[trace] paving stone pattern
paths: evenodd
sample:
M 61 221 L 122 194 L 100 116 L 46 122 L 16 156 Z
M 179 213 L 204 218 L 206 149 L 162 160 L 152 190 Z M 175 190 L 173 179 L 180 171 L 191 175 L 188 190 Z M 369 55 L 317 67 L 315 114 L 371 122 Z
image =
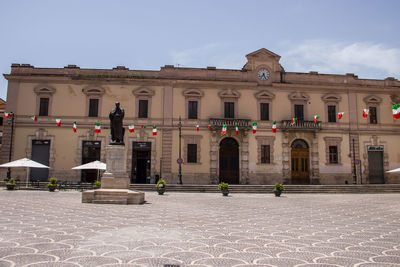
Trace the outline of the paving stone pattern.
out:
M 154 192 L 146 192 L 147 203 L 142 205 L 108 205 L 82 204 L 80 192 L 40 192 L 0 190 L 0 266 L 53 266 L 57 267 L 72 266 L 207 266 L 302 266 L 346 266 L 371 267 L 400 266 L 400 194 L 344 194 L 291 194 L 278 198 L 270 194 L 235 194 L 225 197 L 218 193 L 167 193 L 161 197 Z

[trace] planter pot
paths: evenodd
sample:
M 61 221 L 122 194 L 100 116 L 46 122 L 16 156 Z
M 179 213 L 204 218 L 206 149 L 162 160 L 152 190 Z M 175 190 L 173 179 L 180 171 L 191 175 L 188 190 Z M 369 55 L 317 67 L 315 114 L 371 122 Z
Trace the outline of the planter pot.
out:
M 157 188 L 157 191 L 159 195 L 163 195 L 166 189 L 165 190 L 165 186 L 164 188 Z
M 229 190 L 227 189 L 222 189 L 221 191 L 223 195 L 224 196 L 228 196 L 229 192 Z
M 6 184 L 7 191 L 8 190 L 14 190 L 16 185 L 14 184 Z
M 274 193 L 276 197 L 279 197 L 281 195 L 282 191 L 280 190 L 274 190 Z
M 57 185 L 49 185 L 48 188 L 50 192 L 54 192 L 57 187 Z

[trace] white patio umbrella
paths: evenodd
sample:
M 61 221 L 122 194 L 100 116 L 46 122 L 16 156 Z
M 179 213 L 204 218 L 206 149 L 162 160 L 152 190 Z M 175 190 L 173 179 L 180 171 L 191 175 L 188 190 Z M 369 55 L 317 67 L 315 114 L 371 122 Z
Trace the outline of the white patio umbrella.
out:
M 94 161 L 89 163 L 88 163 L 78 166 L 71 168 L 74 169 L 97 169 L 97 181 L 99 178 L 99 170 L 106 170 L 106 164 L 102 162 L 98 161 Z
M 399 172 L 400 172 L 400 168 L 396 168 L 398 169 L 394 169 L 386 172 L 390 173 Z
M 28 168 L 27 172 L 26 181 L 26 187 L 28 187 L 29 177 L 29 168 L 50 168 L 47 166 L 42 164 L 35 161 L 31 160 L 27 158 L 24 158 L 17 160 L 0 165 L 0 167 L 10 168 L 17 167 L 24 167 Z

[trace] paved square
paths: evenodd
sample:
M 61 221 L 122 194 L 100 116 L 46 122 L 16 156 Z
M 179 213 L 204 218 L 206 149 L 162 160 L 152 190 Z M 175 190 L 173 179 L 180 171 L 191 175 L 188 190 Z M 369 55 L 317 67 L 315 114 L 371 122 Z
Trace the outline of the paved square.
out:
M 233 194 L 223 198 L 221 194 L 201 193 L 168 193 L 162 197 L 153 192 L 146 192 L 147 204 L 136 206 L 82 204 L 80 192 L 40 192 L 0 190 L 0 266 L 182 266 L 382 266 L 400 266 L 400 194 L 371 194 L 367 195 L 333 194 L 288 194 L 278 199 L 271 194 Z

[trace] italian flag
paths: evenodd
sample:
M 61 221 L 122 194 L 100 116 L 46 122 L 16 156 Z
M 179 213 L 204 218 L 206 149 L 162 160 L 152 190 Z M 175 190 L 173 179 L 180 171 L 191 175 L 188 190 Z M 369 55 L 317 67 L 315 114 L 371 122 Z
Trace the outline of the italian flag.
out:
M 292 118 L 291 125 L 294 125 L 296 123 L 297 119 L 298 118 Z
M 154 124 L 153 129 L 153 136 L 156 136 L 157 134 L 157 128 Z
M 226 134 L 227 130 L 227 125 L 225 124 L 223 124 L 222 131 L 221 130 L 221 135 L 222 135 Z
M 276 120 L 274 120 L 272 126 L 272 132 L 275 133 L 276 133 L 277 130 L 276 125 Z
M 255 134 L 257 130 L 257 122 L 253 122 L 252 126 L 253 132 L 253 134 Z
M 344 112 L 338 112 L 337 117 L 339 120 L 343 117 Z
M 60 127 L 61 125 L 61 119 L 56 119 L 57 127 Z
M 4 114 L 5 118 L 10 118 L 11 114 L 12 113 L 9 113 L 5 112 Z
M 319 116 L 318 115 L 314 115 L 314 121 L 316 125 L 317 123 L 318 118 L 319 120 Z
M 37 116 L 33 115 L 33 116 L 28 117 L 36 122 L 37 122 Z
M 95 133 L 101 133 L 101 128 L 100 123 L 95 123 Z
M 212 128 L 211 127 L 210 123 L 208 126 L 208 129 Z
M 133 124 L 129 124 L 128 127 L 130 133 L 134 133 L 135 129 L 134 130 L 134 125 Z
M 77 130 L 77 125 L 76 121 L 74 121 L 73 126 L 73 132 L 76 132 Z
M 394 104 L 396 105 L 392 105 L 393 117 L 393 119 L 399 119 L 400 117 L 400 104 Z
M 144 125 L 141 125 L 141 128 L 146 128 L 148 126 Z
M 363 109 L 362 117 L 363 116 L 365 118 L 367 118 L 369 113 L 369 109 Z
M 196 131 L 199 131 L 199 125 L 197 123 L 196 127 Z
M 236 135 L 240 134 L 239 133 L 239 129 L 237 123 L 235 126 Z

